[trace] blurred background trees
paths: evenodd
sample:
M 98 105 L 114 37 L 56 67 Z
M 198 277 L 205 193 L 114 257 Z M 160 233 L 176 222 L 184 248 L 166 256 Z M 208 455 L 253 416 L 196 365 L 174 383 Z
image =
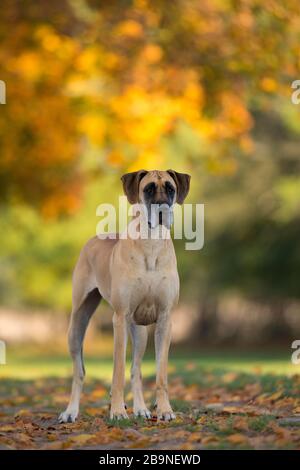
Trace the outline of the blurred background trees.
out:
M 188 201 L 205 203 L 205 247 L 198 253 L 186 251 L 182 242 L 176 242 L 182 286 L 182 305 L 193 305 L 197 314 L 191 338 L 233 341 L 244 335 L 252 336 L 259 323 L 264 341 L 273 341 L 300 332 L 299 308 L 300 240 L 300 175 L 299 171 L 300 107 L 291 103 L 291 82 L 300 77 L 300 14 L 298 0 L 145 1 L 54 0 L 50 2 L 3 0 L 0 24 L 0 77 L 7 85 L 7 104 L 0 107 L 0 228 L 1 232 L 0 301 L 4 306 L 49 308 L 66 312 L 71 308 L 71 272 L 80 248 L 86 239 L 94 234 L 97 221 L 95 211 L 99 202 L 114 202 L 121 192 L 120 177 L 122 173 L 141 168 L 172 168 L 192 174 L 192 189 Z

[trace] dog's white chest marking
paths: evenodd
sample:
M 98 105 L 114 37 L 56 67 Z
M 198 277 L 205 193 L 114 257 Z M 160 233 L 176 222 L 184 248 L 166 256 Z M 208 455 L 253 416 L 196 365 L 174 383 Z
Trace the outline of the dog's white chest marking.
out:
M 154 260 L 154 263 L 148 264 L 146 269 L 137 277 L 134 288 L 132 292 L 131 303 L 131 311 L 132 317 L 136 324 L 144 325 L 148 325 L 156 322 L 160 312 L 165 310 L 167 306 L 167 302 L 165 294 L 167 288 L 168 278 L 157 269 L 157 261 Z
M 156 269 L 157 263 L 157 257 L 151 256 L 145 256 L 145 260 L 146 270 L 149 271 L 154 271 Z

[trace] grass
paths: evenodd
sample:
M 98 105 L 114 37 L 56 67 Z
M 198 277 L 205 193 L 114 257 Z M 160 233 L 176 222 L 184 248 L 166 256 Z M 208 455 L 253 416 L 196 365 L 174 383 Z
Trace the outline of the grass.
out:
M 228 388 L 234 390 L 246 385 L 254 380 L 253 375 L 263 375 L 267 374 L 264 378 L 264 388 L 273 390 L 276 376 L 281 375 L 288 377 L 294 374 L 300 373 L 300 365 L 293 365 L 290 360 L 290 350 L 285 353 L 261 353 L 247 352 L 243 353 L 227 352 L 206 352 L 196 351 L 192 353 L 186 352 L 176 352 L 175 348 L 170 354 L 169 369 L 170 373 L 175 370 L 187 383 L 200 383 L 206 381 L 206 377 L 199 377 L 199 369 L 204 368 L 208 373 L 213 371 L 214 376 L 218 381 L 218 376 L 224 374 L 225 370 L 238 372 L 240 374 L 228 383 Z M 72 365 L 68 353 L 54 353 L 49 354 L 43 350 L 29 350 L 22 348 L 7 350 L 7 365 L 0 365 L 0 377 L 24 379 L 33 379 L 39 377 L 66 377 L 72 375 Z M 85 358 L 85 367 L 89 377 L 107 381 L 111 379 L 113 365 L 111 356 L 86 353 Z M 155 372 L 154 354 L 147 353 L 143 361 L 142 371 L 144 376 L 152 376 Z M 128 357 L 126 372 L 127 379 L 129 378 L 130 362 Z M 286 386 L 290 383 L 286 380 Z

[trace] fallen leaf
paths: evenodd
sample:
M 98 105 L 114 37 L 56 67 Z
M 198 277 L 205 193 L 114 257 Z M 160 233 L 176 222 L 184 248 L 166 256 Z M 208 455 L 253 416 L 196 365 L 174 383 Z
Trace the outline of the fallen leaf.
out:
M 228 384 L 237 379 L 238 375 L 236 372 L 229 372 L 227 373 L 222 376 L 222 380 L 223 382 Z
M 247 437 L 242 434 L 236 433 L 237 434 L 233 434 L 227 437 L 227 441 L 228 441 L 233 444 L 243 444 L 248 442 L 248 441 Z
M 220 440 L 214 435 L 210 435 L 205 437 L 201 440 L 201 443 L 205 445 L 213 442 L 217 442 Z
M 247 431 L 249 430 L 248 423 L 246 418 L 240 417 L 242 418 L 236 418 L 233 425 L 234 429 L 236 429 L 242 431 Z
M 268 399 L 271 401 L 276 401 L 281 397 L 283 393 L 282 391 L 279 391 L 269 396 Z
M 93 398 L 97 398 L 95 399 L 102 398 L 107 394 L 106 389 L 102 388 L 99 388 L 95 390 L 89 395 Z
M 31 414 L 29 410 L 27 409 L 22 409 L 20 410 L 13 416 L 17 419 L 21 417 L 30 416 Z
M 11 424 L 8 424 L 0 426 L 0 432 L 12 432 L 16 431 L 16 426 Z
M 88 415 L 93 416 L 101 415 L 102 413 L 101 409 L 97 408 L 89 407 L 90 408 L 86 408 L 85 411 Z
M 80 435 L 71 436 L 67 441 L 78 445 L 82 445 L 86 444 L 90 440 L 95 438 L 95 435 L 91 434 L 78 434 Z
M 231 406 L 224 406 L 223 410 L 222 410 L 223 412 L 232 414 L 241 413 L 242 408 L 241 407 Z

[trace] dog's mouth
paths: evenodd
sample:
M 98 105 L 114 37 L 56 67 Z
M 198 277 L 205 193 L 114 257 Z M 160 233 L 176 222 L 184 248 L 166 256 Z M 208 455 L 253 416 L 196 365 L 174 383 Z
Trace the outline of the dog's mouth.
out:
M 163 214 L 160 212 L 158 216 L 158 225 L 163 225 L 168 226 L 163 223 Z M 148 226 L 150 229 L 155 227 L 152 226 L 151 220 L 148 220 Z
M 173 222 L 173 212 L 171 208 L 169 207 L 165 207 L 163 208 L 159 207 L 152 211 L 148 219 L 148 226 L 150 229 L 154 229 L 158 226 L 163 226 L 167 229 L 171 229 L 170 228 Z

